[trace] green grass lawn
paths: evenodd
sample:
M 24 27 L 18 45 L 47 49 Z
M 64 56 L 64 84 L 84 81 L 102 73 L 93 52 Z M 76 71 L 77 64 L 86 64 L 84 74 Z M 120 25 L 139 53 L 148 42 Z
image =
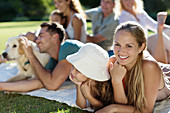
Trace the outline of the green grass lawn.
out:
M 34 31 L 40 28 L 39 25 L 43 22 L 41 21 L 29 21 L 27 22 L 0 22 L 0 54 L 2 53 L 5 47 L 5 44 L 8 38 L 10 37 L 17 36 L 22 33 L 25 33 L 29 31 Z M 87 27 L 88 25 L 87 29 L 89 33 L 92 33 L 91 28 L 91 24 L 89 21 L 87 24 Z
M 84 111 L 74 107 L 71 107 L 65 104 L 50 100 L 45 99 L 43 98 L 27 96 L 28 95 L 11 94 L 5 94 L 2 92 L 0 92 L 0 113 L 55 113 L 59 112 L 60 113 L 87 113 L 87 111 Z
M 84 111 L 80 109 L 68 106 L 68 105 L 54 101 L 49 100 L 42 98 L 28 96 L 24 95 L 14 94 L 5 94 L 2 92 L 0 92 L 0 113 L 58 113 L 56 112 L 63 113 L 87 113 L 87 111 Z M 18 36 L 20 33 L 24 33 L 30 31 L 34 31 L 39 28 L 39 25 L 43 22 L 41 21 L 34 21 L 32 22 L 1 22 L 0 25 L 0 55 L 4 50 L 6 41 L 7 41 L 9 37 Z

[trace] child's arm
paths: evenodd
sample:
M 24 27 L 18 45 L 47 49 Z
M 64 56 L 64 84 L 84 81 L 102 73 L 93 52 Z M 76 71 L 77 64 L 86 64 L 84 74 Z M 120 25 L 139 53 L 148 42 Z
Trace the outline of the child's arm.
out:
M 102 105 L 101 101 L 98 100 L 92 96 L 88 96 L 90 97 L 87 97 L 87 99 L 90 103 L 92 105 L 93 109 L 97 110 L 103 107 L 103 103 Z
M 102 103 L 91 95 L 90 85 L 90 81 L 86 81 L 88 82 L 83 83 L 80 88 L 81 91 L 84 96 L 90 103 L 93 107 L 94 110 L 95 108 L 95 110 L 100 108 L 104 105 Z
M 87 103 L 86 104 L 86 100 L 82 93 L 80 89 L 80 85 L 78 84 L 76 84 L 77 91 L 77 95 L 76 104 L 81 108 L 85 108 Z

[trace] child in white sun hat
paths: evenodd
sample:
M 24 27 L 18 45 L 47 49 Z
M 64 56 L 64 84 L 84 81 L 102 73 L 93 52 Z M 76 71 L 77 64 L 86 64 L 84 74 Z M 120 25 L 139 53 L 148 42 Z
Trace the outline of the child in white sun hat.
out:
M 109 104 L 113 103 L 113 95 L 112 86 L 110 80 L 110 76 L 108 72 L 107 64 L 109 60 L 109 57 L 107 51 L 104 50 L 104 49 L 97 45 L 92 43 L 87 43 L 82 47 L 80 48 L 78 52 L 68 56 L 67 57 L 66 59 L 73 65 L 73 67 L 69 77 L 76 85 L 77 89 L 77 95 L 76 104 L 81 108 L 85 108 L 87 107 L 87 103 L 86 99 L 87 99 L 94 110 L 100 109 L 101 108 Z

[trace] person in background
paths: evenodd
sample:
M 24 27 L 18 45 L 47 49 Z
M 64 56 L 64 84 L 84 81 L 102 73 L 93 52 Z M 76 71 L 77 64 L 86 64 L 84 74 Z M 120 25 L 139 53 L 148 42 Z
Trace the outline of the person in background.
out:
M 52 22 L 57 22 L 62 25 L 63 25 L 64 28 L 66 28 L 67 24 L 66 18 L 63 14 L 62 12 L 61 14 L 59 10 L 53 10 L 50 15 L 49 17 L 49 21 Z
M 126 22 L 119 25 L 116 30 L 115 35 L 114 48 L 114 52 L 115 56 L 111 57 L 110 60 L 109 70 L 110 70 L 111 79 L 113 87 L 114 99 L 115 104 L 112 104 L 98 111 L 97 112 L 97 113 L 101 113 L 105 112 L 107 113 L 120 112 L 126 112 L 131 113 L 135 112 L 140 113 L 151 113 L 153 110 L 156 101 L 159 101 L 165 99 L 170 95 L 170 91 L 165 81 L 164 80 L 166 79 L 161 69 L 158 64 L 155 60 L 152 60 L 144 54 L 143 53 L 144 50 L 146 46 L 146 36 L 143 28 L 138 23 L 134 22 Z
M 86 15 L 87 15 L 87 19 L 91 20 L 92 24 L 92 27 L 93 35 L 88 35 L 87 33 L 87 40 L 88 42 L 92 42 L 97 44 L 103 48 L 107 51 L 110 51 L 110 56 L 113 55 L 112 49 L 113 45 L 113 32 L 118 24 L 118 19 L 116 17 L 114 12 L 115 2 L 114 0 L 101 0 L 100 7 L 95 8 L 88 10 L 85 11 Z
M 170 34 L 168 34 L 168 32 L 170 33 L 170 29 L 166 29 L 163 31 L 165 21 L 167 17 L 167 14 L 161 15 L 159 15 L 159 13 L 168 13 L 166 12 L 161 12 L 160 11 L 157 16 L 158 24 L 157 33 L 156 33 L 152 35 L 147 38 L 148 43 L 147 44 L 147 49 L 155 59 L 159 62 L 161 62 L 166 64 L 170 64 Z M 162 16 L 162 20 L 161 18 Z
M 36 73 L 36 79 L 30 80 L 25 80 L 14 82 L 0 82 L 0 91 L 7 91 L 22 92 L 26 92 L 42 88 L 46 88 L 48 90 L 57 90 L 63 83 L 68 77 L 71 70 L 72 66 L 66 59 L 67 56 L 76 52 L 80 49 L 80 47 L 84 45 L 83 43 L 76 40 L 69 40 L 65 41 L 65 30 L 62 25 L 61 25 L 57 23 L 48 23 L 46 22 L 41 24 L 41 29 L 37 40 L 36 41 L 37 45 L 40 50 L 41 53 L 48 53 L 51 57 L 48 63 L 45 67 L 42 66 L 35 56 L 33 52 L 30 44 L 27 38 L 22 38 L 24 52 L 29 60 L 31 65 L 34 69 Z
M 26 37 L 27 39 L 31 41 L 36 42 L 37 36 L 35 34 L 37 33 L 30 31 L 25 34 L 21 34 L 21 35 Z
M 105 106 L 113 103 L 113 92 L 109 74 L 107 66 L 109 59 L 108 53 L 104 49 L 97 45 L 92 43 L 86 43 L 85 45 L 80 48 L 78 52 L 68 56 L 67 57 L 66 59 L 73 65 L 72 70 L 69 77 L 71 81 L 73 81 L 76 85 L 77 91 L 77 95 L 76 104 L 81 108 L 85 108 L 88 106 L 87 99 L 90 104 L 92 109 L 97 110 Z
M 160 29 L 158 22 L 151 18 L 144 9 L 143 6 L 143 1 L 141 0 L 117 0 L 116 3 L 116 11 L 119 17 L 119 23 L 122 23 L 128 21 L 133 21 L 137 22 L 141 25 L 142 25 L 146 33 L 148 33 L 148 30 L 150 30 L 154 32 L 160 32 L 159 27 Z M 150 46 L 148 46 L 148 49 L 151 54 L 156 60 L 164 63 L 168 63 L 167 58 L 168 60 L 168 55 L 170 55 L 170 49 L 168 45 L 169 45 L 170 41 L 166 36 L 162 37 L 167 41 L 162 41 L 160 42 L 164 42 L 162 43 L 158 43 L 165 46 L 160 48 L 162 49 L 157 50 L 156 51 L 154 46 L 153 48 L 153 44 Z M 150 39 L 150 37 L 147 38 L 149 44 L 153 43 L 157 43 L 157 39 Z M 165 24 L 163 25 L 163 29 L 169 29 L 170 32 L 170 26 L 169 26 Z M 157 54 L 158 53 L 164 53 L 164 56 L 163 54 L 161 58 L 160 55 L 156 54 L 155 55 L 155 50 Z M 163 52 L 161 51 L 167 51 L 167 53 Z M 158 33 L 156 37 L 159 37 Z M 164 43 L 165 43 L 166 44 L 162 44 Z
M 148 32 L 148 30 L 150 30 L 154 32 L 157 32 L 157 25 L 158 25 L 157 21 L 156 21 L 150 17 L 144 9 L 143 6 L 143 1 L 141 0 L 117 0 L 116 3 L 116 7 L 115 9 L 119 17 L 119 24 L 127 21 L 134 21 L 140 24 L 144 29 L 147 34 Z M 164 29 L 169 28 L 170 28 L 170 26 L 166 25 L 164 25 Z
M 57 22 L 62 25 L 63 25 L 64 28 L 66 28 L 66 17 L 62 15 L 64 14 L 59 12 L 61 11 L 57 10 L 53 10 L 55 11 L 52 11 L 49 17 L 49 22 Z M 22 35 L 26 37 L 27 37 L 27 39 L 31 41 L 36 42 L 36 40 L 38 36 L 40 30 L 38 30 L 35 32 L 30 31 L 25 34 L 20 34 Z
M 54 0 L 55 4 L 55 7 L 62 13 L 63 13 L 64 16 L 66 16 L 67 24 L 66 29 L 67 37 L 65 38 L 69 39 L 73 39 L 78 40 L 84 43 L 86 42 L 86 37 L 87 39 L 86 34 L 87 28 L 86 23 L 86 19 L 85 15 L 83 11 L 80 3 L 79 0 Z

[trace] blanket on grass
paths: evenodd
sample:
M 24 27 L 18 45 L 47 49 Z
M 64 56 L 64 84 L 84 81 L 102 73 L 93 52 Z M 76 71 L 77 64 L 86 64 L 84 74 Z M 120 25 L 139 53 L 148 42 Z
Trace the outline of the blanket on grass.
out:
M 32 96 L 41 97 L 51 100 L 55 100 L 62 103 L 65 103 L 70 106 L 74 107 L 78 107 L 75 102 L 76 98 L 76 88 L 74 84 L 70 81 L 65 81 L 67 82 L 64 82 L 62 86 L 61 86 L 59 90 L 55 91 L 49 91 L 44 88 L 33 91 L 26 93 L 21 93 L 24 95 L 28 95 Z M 9 78 L 17 74 L 18 71 L 16 67 L 16 63 L 3 63 L 1 64 L 0 65 L 0 81 L 5 81 Z M 170 111 L 170 97 L 165 100 L 158 102 L 156 102 L 154 109 L 154 113 L 169 113 Z M 160 63 L 159 65 L 160 65 L 162 69 L 169 79 L 170 79 L 170 64 L 164 64 Z M 82 109 L 84 110 L 93 111 L 92 109 L 88 108 L 86 109 Z

